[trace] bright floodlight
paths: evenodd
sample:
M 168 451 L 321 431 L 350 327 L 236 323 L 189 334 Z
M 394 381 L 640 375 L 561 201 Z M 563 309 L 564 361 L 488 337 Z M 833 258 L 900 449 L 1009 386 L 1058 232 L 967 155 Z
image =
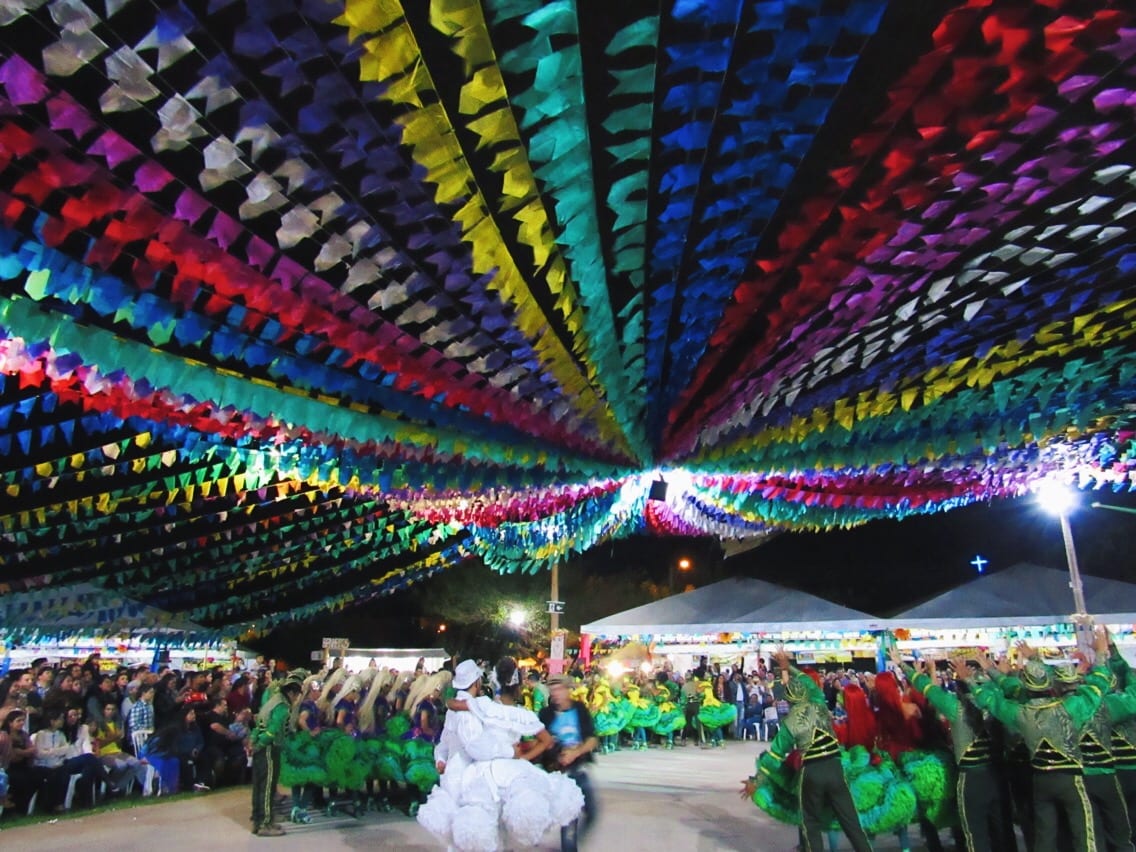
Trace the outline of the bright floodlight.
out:
M 626 673 L 627 669 L 620 661 L 613 661 L 607 665 L 609 676 L 617 679 Z
M 688 570 L 691 566 L 691 562 L 688 558 L 684 558 L 680 559 L 678 563 L 678 567 L 682 570 Z
M 525 611 L 518 609 L 511 610 L 509 617 L 509 622 L 515 627 L 519 628 L 524 626 L 526 619 Z
M 1048 513 L 1059 516 L 1068 514 L 1076 504 L 1076 498 L 1072 490 L 1056 481 L 1048 480 L 1040 484 L 1036 492 L 1038 503 Z

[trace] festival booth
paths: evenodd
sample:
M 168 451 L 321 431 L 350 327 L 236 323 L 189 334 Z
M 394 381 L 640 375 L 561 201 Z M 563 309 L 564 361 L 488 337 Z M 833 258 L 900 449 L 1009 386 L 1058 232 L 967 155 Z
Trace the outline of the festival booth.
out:
M 604 665 L 608 657 L 626 668 L 634 661 L 655 668 L 668 661 L 675 671 L 683 672 L 697 666 L 699 658 L 706 655 L 708 661 L 734 665 L 742 658 L 747 672 L 755 668 L 759 657 L 766 658 L 782 644 L 799 662 L 822 667 L 829 664 L 875 670 L 878 645 L 874 632 L 884 628 L 883 621 L 871 615 L 836 604 L 823 598 L 753 578 L 735 577 L 621 612 L 581 626 L 581 657 Z M 646 649 L 635 661 L 626 658 L 625 647 Z
M 1003 654 L 1019 639 L 1035 646 L 1070 648 L 1076 645 L 1071 615 L 1073 600 L 1068 572 L 1021 562 L 1005 570 L 985 575 L 941 594 L 889 619 L 887 623 L 896 635 L 901 652 L 932 652 L 955 648 L 984 648 Z M 1086 608 L 1098 624 L 1106 624 L 1126 658 L 1133 659 L 1136 651 L 1136 584 L 1082 575 Z
M 349 648 L 343 653 L 343 666 L 352 672 L 357 672 L 373 665 L 380 669 L 393 669 L 400 672 L 414 672 L 420 660 L 423 664 L 423 672 L 432 673 L 440 670 L 445 662 L 450 659 L 450 654 L 443 648 L 381 648 L 377 649 Z
M 104 666 L 149 664 L 159 658 L 177 668 L 190 669 L 217 664 L 230 665 L 234 657 L 243 656 L 237 645 L 220 632 L 90 583 L 62 587 L 6 594 L 0 600 L 0 657 L 7 659 L 12 667 L 21 667 L 43 656 L 53 663 L 81 662 L 97 651 Z

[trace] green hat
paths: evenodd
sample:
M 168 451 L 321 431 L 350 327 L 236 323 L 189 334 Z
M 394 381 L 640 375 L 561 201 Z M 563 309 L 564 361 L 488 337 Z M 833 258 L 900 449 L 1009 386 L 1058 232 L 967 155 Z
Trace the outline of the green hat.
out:
M 1026 664 L 1021 674 L 1023 686 L 1030 692 L 1046 692 L 1052 688 L 1052 678 L 1049 667 L 1037 660 L 1031 658 Z
M 302 686 L 305 679 L 311 675 L 306 669 L 293 669 L 286 674 L 279 684 L 282 687 L 290 685 Z
M 1063 685 L 1075 685 L 1080 683 L 1082 679 L 1079 671 L 1076 665 L 1066 664 L 1050 666 L 1050 670 L 1053 680 L 1057 683 Z

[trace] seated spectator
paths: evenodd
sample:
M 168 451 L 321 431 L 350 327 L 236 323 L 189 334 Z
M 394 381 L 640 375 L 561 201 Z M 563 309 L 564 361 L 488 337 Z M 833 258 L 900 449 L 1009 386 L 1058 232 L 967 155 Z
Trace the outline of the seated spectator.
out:
M 747 701 L 743 721 L 741 728 L 746 736 L 751 735 L 756 739 L 761 738 L 762 728 L 764 720 L 764 708 L 762 702 L 761 695 L 755 692 L 750 694 Z
M 142 761 L 126 752 L 123 747 L 125 731 L 119 718 L 115 700 L 110 700 L 104 705 L 102 714 L 103 722 L 93 725 L 92 740 L 94 752 L 107 773 L 112 791 L 124 790 L 129 778 L 135 779 L 144 796 L 148 796 L 151 792 L 147 787 L 147 767 Z
M 35 766 L 50 771 L 46 783 L 47 807 L 55 812 L 64 811 L 66 794 L 72 775 L 80 775 L 76 790 L 88 798 L 88 804 L 94 804 L 94 783 L 103 776 L 101 765 L 95 756 L 84 749 L 90 746 L 89 738 L 84 742 L 81 736 L 80 712 L 76 707 L 69 711 L 56 708 L 45 711 L 47 727 L 32 736 L 35 752 L 33 760 Z
M 204 769 L 201 755 L 204 745 L 204 740 L 196 718 L 196 710 L 192 707 L 183 707 L 176 715 L 174 721 L 159 729 L 147 743 L 145 756 L 157 765 L 154 758 L 176 761 L 177 767 L 178 789 L 208 790 L 208 785 L 203 781 Z
M 36 750 L 25 728 L 27 724 L 27 711 L 14 708 L 9 710 L 0 722 L 0 771 L 6 772 L 7 788 L 0 797 L 0 809 L 10 808 L 27 809 L 27 804 L 48 779 L 48 770 L 39 770 L 31 764 Z
M 14 806 L 22 812 L 26 810 L 32 797 L 44 789 L 50 775 L 50 770 L 35 765 L 34 759 L 36 751 L 30 735 L 26 730 L 27 712 L 20 709 L 10 709 L 0 725 L 0 731 L 8 740 L 6 764 L 9 784 L 8 798 Z
M 243 743 L 241 744 L 246 744 L 252 727 L 252 711 L 248 708 L 244 708 L 236 714 L 234 721 L 230 726 L 230 731 L 237 735 Z
M 235 732 L 231 724 L 226 699 L 218 698 L 213 701 L 210 711 L 202 717 L 202 731 L 204 738 L 203 763 L 205 764 L 205 783 L 215 786 L 230 783 L 238 783 L 242 780 L 247 763 L 244 741 L 244 733 L 239 729 Z

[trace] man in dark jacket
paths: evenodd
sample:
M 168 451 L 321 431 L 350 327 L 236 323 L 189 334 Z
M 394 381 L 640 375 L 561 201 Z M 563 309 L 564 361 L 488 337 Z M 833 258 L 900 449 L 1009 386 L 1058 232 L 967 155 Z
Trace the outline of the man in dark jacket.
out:
M 574 779 L 584 795 L 583 826 L 579 819 L 561 830 L 561 847 L 564 852 L 575 852 L 580 835 L 594 824 L 597 812 L 594 792 L 584 766 L 593 760 L 592 754 L 599 744 L 591 714 L 583 703 L 572 699 L 570 693 L 572 680 L 564 675 L 553 675 L 548 681 L 550 704 L 539 713 L 541 723 L 557 742 L 556 757 L 561 770 Z

